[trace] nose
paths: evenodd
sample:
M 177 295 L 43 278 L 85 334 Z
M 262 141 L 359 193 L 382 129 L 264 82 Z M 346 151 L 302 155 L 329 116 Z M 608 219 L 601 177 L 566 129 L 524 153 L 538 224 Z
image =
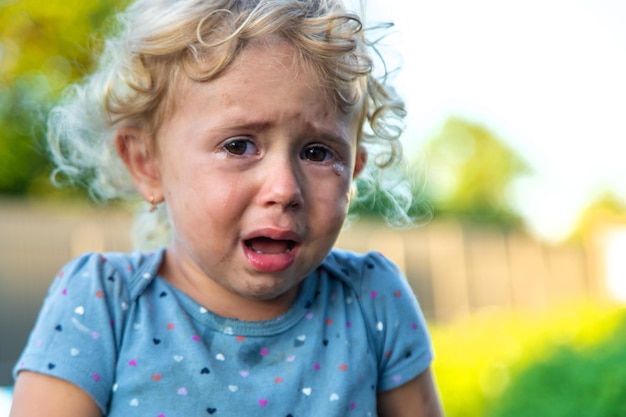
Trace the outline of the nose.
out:
M 303 204 L 303 176 L 299 169 L 297 161 L 293 161 L 288 158 L 283 158 L 279 160 L 275 159 L 267 163 L 261 178 L 260 196 L 262 204 L 267 207 L 272 206 L 279 206 L 284 210 L 300 208 Z

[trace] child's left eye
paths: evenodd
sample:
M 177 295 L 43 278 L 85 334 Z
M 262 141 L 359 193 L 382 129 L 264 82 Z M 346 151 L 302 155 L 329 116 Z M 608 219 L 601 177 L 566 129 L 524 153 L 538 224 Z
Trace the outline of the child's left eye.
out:
M 329 160 L 333 158 L 333 154 L 330 150 L 323 146 L 318 145 L 314 145 L 306 148 L 300 153 L 300 158 L 304 160 L 308 160 L 314 162 L 324 162 Z
M 253 154 L 257 151 L 254 145 L 250 140 L 242 139 L 234 139 L 224 144 L 223 149 L 227 152 L 233 155 L 240 156 L 244 156 Z

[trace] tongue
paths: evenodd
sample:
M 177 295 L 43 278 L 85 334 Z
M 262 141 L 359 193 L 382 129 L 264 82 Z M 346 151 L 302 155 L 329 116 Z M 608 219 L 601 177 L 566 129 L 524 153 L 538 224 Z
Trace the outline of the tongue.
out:
M 286 240 L 275 240 L 268 238 L 262 237 L 252 239 L 247 242 L 248 246 L 254 251 L 258 253 L 269 254 L 276 254 L 285 253 L 289 251 L 290 245 L 290 241 Z

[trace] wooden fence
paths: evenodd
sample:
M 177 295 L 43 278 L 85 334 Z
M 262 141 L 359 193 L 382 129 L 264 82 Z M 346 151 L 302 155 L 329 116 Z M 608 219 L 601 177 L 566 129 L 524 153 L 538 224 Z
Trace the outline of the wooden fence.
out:
M 541 310 L 555 304 L 574 299 L 605 297 L 602 280 L 595 272 L 589 253 L 582 244 L 549 245 L 520 232 L 510 232 L 490 227 L 465 226 L 455 221 L 444 222 L 435 222 L 419 228 L 402 231 L 395 231 L 376 224 L 362 225 L 343 234 L 338 242 L 338 246 L 360 250 L 379 250 L 397 263 L 405 273 L 417 295 L 427 318 L 439 322 L 448 322 L 476 312 L 497 308 L 512 308 L 528 310 Z

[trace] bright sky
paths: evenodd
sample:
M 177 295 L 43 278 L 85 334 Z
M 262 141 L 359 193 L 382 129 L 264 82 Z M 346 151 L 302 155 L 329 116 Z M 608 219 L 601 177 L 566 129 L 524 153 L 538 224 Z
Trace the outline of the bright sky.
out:
M 534 171 L 533 176 L 516 185 L 515 206 L 527 219 L 534 231 L 544 237 L 558 239 L 569 232 L 582 208 L 600 192 L 609 187 L 626 198 L 626 48 L 626 0 L 525 0 L 511 1 L 489 0 L 370 0 L 368 21 L 394 21 L 398 35 L 390 39 L 401 58 L 402 67 L 396 83 L 407 102 L 409 113 L 407 143 L 409 151 L 417 149 L 435 134 L 449 116 L 460 116 L 488 128 L 526 159 Z

